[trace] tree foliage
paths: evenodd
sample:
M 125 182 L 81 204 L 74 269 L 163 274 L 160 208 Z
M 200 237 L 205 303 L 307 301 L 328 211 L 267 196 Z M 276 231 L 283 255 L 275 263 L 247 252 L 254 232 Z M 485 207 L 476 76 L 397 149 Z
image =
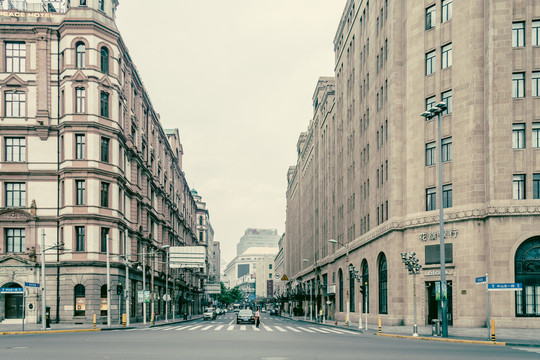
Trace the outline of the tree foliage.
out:
M 223 282 L 221 282 L 221 292 L 222 293 L 217 296 L 217 300 L 223 304 L 223 305 L 227 306 L 236 302 L 243 300 L 243 295 L 239 288 L 237 287 L 236 287 L 232 289 L 226 289 L 226 288 Z

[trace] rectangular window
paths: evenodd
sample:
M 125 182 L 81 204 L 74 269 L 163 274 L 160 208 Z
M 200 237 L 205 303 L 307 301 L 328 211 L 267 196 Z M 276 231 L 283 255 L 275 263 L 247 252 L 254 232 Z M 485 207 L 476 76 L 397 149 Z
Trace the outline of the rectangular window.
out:
M 426 53 L 425 58 L 425 75 L 427 76 L 433 74 L 435 71 L 435 61 L 436 51 L 432 51 L 428 53 Z
M 518 175 L 514 175 L 513 178 L 513 199 L 516 200 L 521 200 L 525 199 L 525 176 L 524 174 L 520 174 Z
M 101 140 L 101 161 L 104 162 L 108 163 L 110 160 L 109 151 L 110 139 L 105 137 L 102 137 Z
M 443 190 L 442 188 L 443 196 L 443 208 L 448 208 L 452 207 L 452 184 L 447 184 L 449 185 L 443 185 Z
M 24 92 L 16 91 L 5 91 L 5 117 L 26 117 L 26 95 Z
M 444 45 L 441 49 L 441 57 L 442 55 L 441 62 L 441 68 L 444 69 L 449 67 L 452 66 L 452 43 L 451 43 Z
M 441 95 L 441 100 L 446 104 L 447 108 L 447 109 L 442 112 L 441 115 L 447 115 L 452 113 L 452 90 L 448 90 L 450 91 L 443 92 Z
M 436 19 L 436 6 L 434 5 L 427 8 L 426 7 L 425 16 L 425 29 L 428 30 L 435 27 Z
M 81 114 L 79 113 L 85 113 L 85 88 L 76 88 L 76 94 L 75 113 Z
M 76 185 L 76 205 L 84 205 L 85 203 L 85 180 L 77 180 L 75 181 Z
M 99 9 L 100 11 L 104 11 L 104 0 L 100 0 L 98 1 Z
M 521 149 L 525 148 L 525 124 L 513 124 L 512 129 L 512 133 L 513 149 Z
M 532 96 L 536 97 L 540 97 L 540 72 L 533 72 L 532 75 Z
M 75 243 L 76 241 L 75 247 L 75 251 L 79 252 L 84 251 L 85 251 L 85 227 L 83 226 L 76 226 L 75 229 L 75 238 L 76 236 Z
M 436 98 L 437 97 L 433 96 L 426 99 L 426 106 L 425 110 L 427 111 L 435 106 L 436 102 Z
M 540 123 L 533 123 L 532 126 L 532 147 L 535 148 L 540 148 Z
M 515 98 L 522 98 L 524 97 L 525 89 L 525 73 L 513 73 L 512 78 L 512 97 Z
M 25 229 L 11 228 L 6 228 L 6 252 L 11 253 L 21 253 L 25 252 Z
M 101 95 L 100 100 L 101 98 L 100 105 L 100 116 L 108 118 L 109 116 L 109 94 L 106 92 L 101 92 Z
M 452 160 L 452 137 L 450 137 L 441 140 L 442 144 L 441 143 L 442 153 L 442 162 L 447 162 Z
M 102 182 L 101 185 L 101 193 L 100 205 L 103 207 L 109 207 L 109 190 L 110 184 L 105 182 Z
M 426 211 L 436 210 L 436 189 L 434 188 L 430 188 L 426 189 Z
M 5 183 L 5 201 L 6 207 L 26 207 L 26 183 Z
M 532 45 L 535 46 L 540 46 L 540 20 L 537 20 L 532 22 Z
M 101 228 L 101 239 L 100 244 L 101 248 L 100 249 L 102 253 L 106 253 L 107 251 L 108 244 L 107 242 L 109 234 L 109 228 Z
M 515 22 L 513 23 L 512 24 L 512 46 L 515 47 L 521 47 L 525 46 L 525 22 Z
M 533 199 L 540 199 L 540 174 L 533 174 Z
M 25 137 L 5 137 L 5 162 L 22 162 L 26 161 L 26 152 Z
M 83 134 L 76 134 L 75 137 L 75 159 L 79 160 L 84 159 L 85 159 L 85 135 Z
M 442 3 L 442 21 L 443 23 L 452 19 L 452 0 L 443 0 Z
M 6 42 L 6 71 L 10 73 L 21 73 L 26 71 L 25 67 L 26 63 L 26 44 L 23 42 Z
M 436 142 L 431 142 L 427 144 L 426 145 L 426 166 L 430 166 L 435 164 L 436 158 Z

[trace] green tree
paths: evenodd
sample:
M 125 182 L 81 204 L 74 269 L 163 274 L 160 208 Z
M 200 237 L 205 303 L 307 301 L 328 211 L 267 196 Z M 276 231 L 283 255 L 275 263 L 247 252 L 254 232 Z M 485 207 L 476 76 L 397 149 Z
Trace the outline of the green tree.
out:
M 241 291 L 240 291 L 238 287 L 236 287 L 232 289 L 226 289 L 224 284 L 225 283 L 221 282 L 221 293 L 217 296 L 217 300 L 226 306 L 227 306 L 243 299 L 243 295 Z

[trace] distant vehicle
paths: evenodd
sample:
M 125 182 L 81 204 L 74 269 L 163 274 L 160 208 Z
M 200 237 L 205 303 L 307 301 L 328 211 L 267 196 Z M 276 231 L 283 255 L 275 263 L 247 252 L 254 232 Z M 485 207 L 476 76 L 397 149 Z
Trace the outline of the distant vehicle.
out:
M 278 311 L 275 309 L 271 309 L 270 311 L 270 315 L 272 316 L 276 316 L 278 315 Z
M 252 311 L 248 309 L 242 309 L 241 311 L 240 309 L 237 315 L 237 324 L 244 323 L 250 323 L 255 324 L 255 320 L 254 315 Z
M 239 304 L 234 304 L 233 306 L 234 312 L 238 313 L 240 310 L 241 305 Z
M 216 309 L 213 307 L 208 307 L 210 308 L 206 308 L 203 314 L 203 320 L 212 320 L 216 319 L 217 313 L 216 314 Z

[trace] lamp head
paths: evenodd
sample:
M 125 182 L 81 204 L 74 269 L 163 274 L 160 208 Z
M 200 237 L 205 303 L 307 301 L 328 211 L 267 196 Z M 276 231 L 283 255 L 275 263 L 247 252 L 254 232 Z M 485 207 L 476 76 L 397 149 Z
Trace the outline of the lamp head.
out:
M 337 240 L 333 239 L 329 239 L 328 242 L 333 244 L 337 244 L 339 242 Z
M 447 104 L 444 102 L 439 102 L 436 106 L 441 112 L 447 110 Z
M 430 112 L 426 111 L 425 110 L 422 114 L 421 112 L 421 116 L 422 116 L 429 119 L 430 117 L 431 119 L 432 115 Z

